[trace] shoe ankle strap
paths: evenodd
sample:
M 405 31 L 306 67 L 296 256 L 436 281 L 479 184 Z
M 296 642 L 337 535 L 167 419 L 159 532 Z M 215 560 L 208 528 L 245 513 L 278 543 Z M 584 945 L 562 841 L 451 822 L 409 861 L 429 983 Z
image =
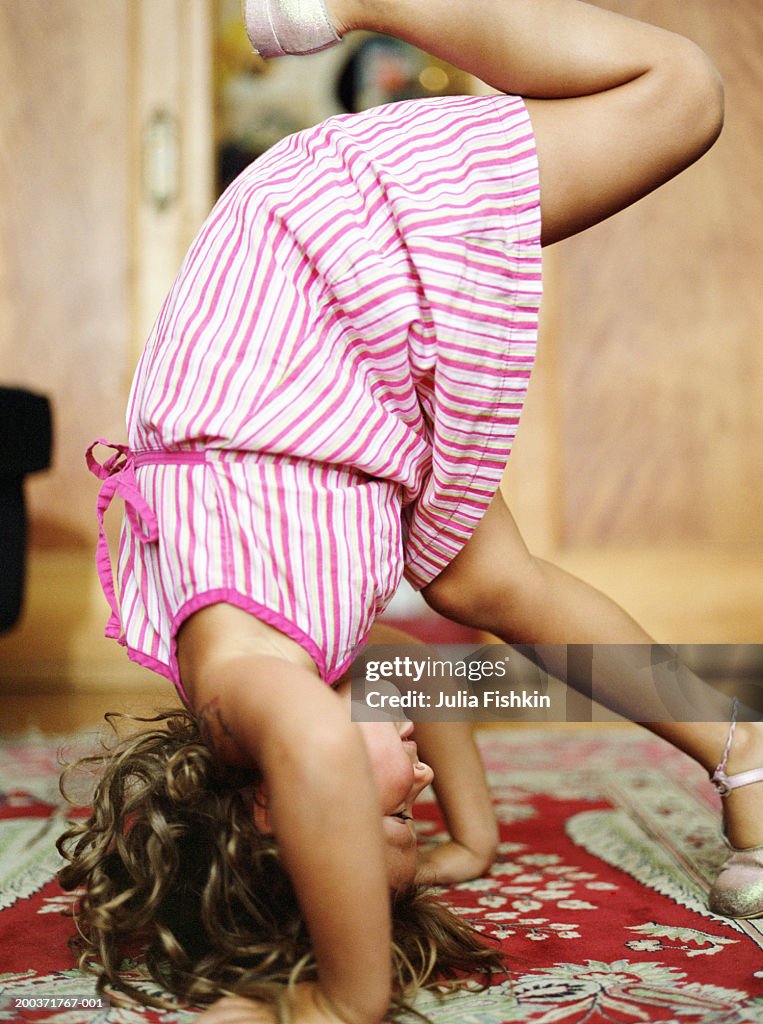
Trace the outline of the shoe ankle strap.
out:
M 738 701 L 735 697 L 733 701 L 731 719 L 728 736 L 721 760 L 711 778 L 711 783 L 722 797 L 727 796 L 732 790 L 747 785 L 763 781 L 763 767 L 755 768 L 731 775 L 726 774 L 726 767 L 735 731 L 738 711 Z
M 718 793 L 723 797 L 727 796 L 731 791 L 737 788 L 754 783 L 763 782 L 763 767 L 749 770 L 740 773 L 729 775 L 719 766 L 715 771 L 710 781 Z

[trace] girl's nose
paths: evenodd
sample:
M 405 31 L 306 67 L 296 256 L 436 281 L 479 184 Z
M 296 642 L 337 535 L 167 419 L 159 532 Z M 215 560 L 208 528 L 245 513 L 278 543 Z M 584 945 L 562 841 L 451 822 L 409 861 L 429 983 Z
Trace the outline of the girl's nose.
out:
M 431 783 L 434 777 L 434 773 L 430 766 L 418 760 L 414 765 L 414 772 L 413 795 L 412 799 L 415 800 L 422 791 L 427 786 Z

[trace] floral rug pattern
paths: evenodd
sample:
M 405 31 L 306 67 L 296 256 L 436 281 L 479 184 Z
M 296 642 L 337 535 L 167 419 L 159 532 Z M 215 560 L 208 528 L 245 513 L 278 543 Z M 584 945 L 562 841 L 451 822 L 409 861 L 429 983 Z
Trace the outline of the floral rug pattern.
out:
M 594 725 L 546 729 L 524 726 L 483 732 L 481 741 L 501 828 L 500 856 L 486 877 L 444 891 L 443 898 L 487 935 L 500 942 L 507 958 L 508 978 L 484 991 L 465 990 L 441 1000 L 428 993 L 416 1007 L 436 1024 L 638 1024 L 763 1024 L 763 921 L 734 922 L 712 915 L 705 906 L 706 889 L 724 854 L 718 832 L 718 803 L 699 768 L 661 743 L 632 727 Z M 57 789 L 60 743 L 35 736 L 6 742 L 0 749 L 0 1022 L 45 1021 L 69 1024 L 187 1024 L 196 1014 L 180 1007 L 164 1011 L 97 1005 L 93 981 L 77 971 L 66 943 L 73 926 L 63 913 L 71 899 L 56 886 L 55 837 L 62 831 L 65 814 Z M 423 801 L 419 814 L 422 841 L 440 839 L 442 826 L 434 802 Z M 124 965 L 134 979 L 144 978 L 139 962 Z M 81 737 L 68 746 L 88 746 Z

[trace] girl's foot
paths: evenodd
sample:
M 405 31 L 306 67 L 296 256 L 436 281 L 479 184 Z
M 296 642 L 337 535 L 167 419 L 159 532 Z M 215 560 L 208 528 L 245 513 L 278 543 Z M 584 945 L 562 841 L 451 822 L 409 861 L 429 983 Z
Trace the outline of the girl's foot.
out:
M 713 912 L 733 918 L 751 918 L 763 916 L 763 774 L 763 726 L 759 723 L 743 723 L 739 726 L 733 720 L 721 762 L 713 775 L 713 783 L 724 798 L 724 833 L 730 852 L 709 894 L 709 906 Z
M 763 722 L 733 722 L 729 731 L 729 742 L 724 756 L 714 775 L 714 784 L 724 798 L 724 833 L 730 844 L 739 850 L 763 845 Z M 723 778 L 729 779 L 731 784 L 724 784 Z
M 242 0 L 242 9 L 248 36 L 255 51 L 264 58 L 313 53 L 340 43 L 340 38 L 322 0 Z

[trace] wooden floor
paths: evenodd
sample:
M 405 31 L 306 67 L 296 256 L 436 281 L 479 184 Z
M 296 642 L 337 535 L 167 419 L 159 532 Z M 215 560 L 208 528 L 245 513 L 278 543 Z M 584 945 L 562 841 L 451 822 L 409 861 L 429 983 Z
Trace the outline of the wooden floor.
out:
M 111 711 L 142 715 L 150 715 L 153 711 L 179 705 L 179 701 L 168 688 L 154 688 L 150 690 L 127 690 L 118 687 L 113 689 L 106 687 L 102 691 L 63 693 L 12 694 L 4 696 L 2 702 L 3 709 L 0 721 L 0 735 L 9 736 L 36 730 L 48 734 L 65 734 L 81 729 L 96 727 L 104 723 L 104 715 Z
M 2 715 L 0 719 L 0 738 L 38 731 L 45 734 L 62 735 L 76 731 L 105 728 L 104 716 L 111 711 L 131 716 L 149 717 L 158 711 L 181 706 L 181 702 L 171 686 L 158 683 L 150 687 L 103 686 L 95 691 L 67 691 L 6 694 L 2 700 Z M 683 648 L 687 661 L 718 691 L 737 696 L 752 708 L 756 708 L 763 721 L 763 645 L 741 645 L 709 647 L 703 645 L 697 649 Z M 579 696 L 573 695 L 573 704 L 567 704 L 577 721 L 543 723 L 549 728 L 577 728 L 586 723 L 628 725 L 632 724 Z M 537 725 L 537 721 L 518 721 L 483 723 L 480 728 L 512 728 Z

